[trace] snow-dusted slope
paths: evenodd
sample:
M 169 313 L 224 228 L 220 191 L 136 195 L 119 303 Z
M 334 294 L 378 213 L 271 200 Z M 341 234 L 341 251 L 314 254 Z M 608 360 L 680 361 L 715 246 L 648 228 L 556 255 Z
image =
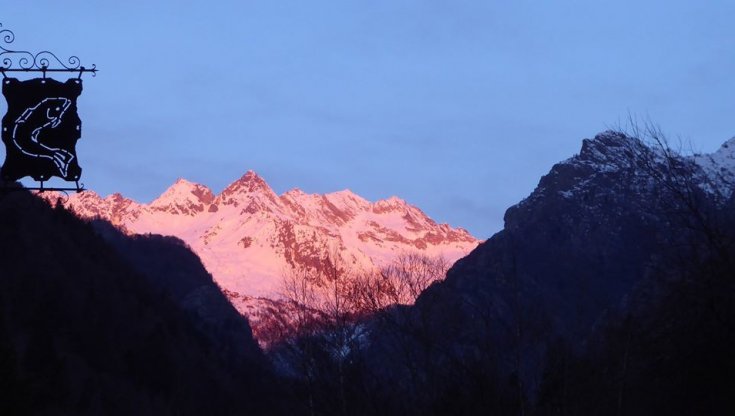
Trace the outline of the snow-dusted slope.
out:
M 719 193 L 725 198 L 729 198 L 733 191 L 733 186 L 735 186 L 735 136 L 727 141 L 714 153 L 693 156 L 694 161 L 702 168 L 712 186 L 716 186 Z
M 477 246 L 478 240 L 462 229 L 455 229 L 445 224 L 437 224 L 417 208 L 396 197 L 371 203 L 348 190 L 322 195 L 305 193 L 297 189 L 278 195 L 255 173 L 250 171 L 216 196 L 207 187 L 180 179 L 151 204 L 141 204 L 117 194 L 102 198 L 91 191 L 71 196 L 63 203 L 80 216 L 88 218 L 102 217 L 129 234 L 151 233 L 176 236 L 186 242 L 199 256 L 221 287 L 238 296 L 277 298 L 285 272 L 296 265 L 318 267 L 327 251 L 336 252 L 350 268 L 367 270 L 386 264 L 398 254 L 415 251 L 432 256 L 442 256 L 452 263 Z
M 607 131 L 597 135 L 594 139 L 584 139 L 580 153 L 557 164 L 546 179 L 542 179 L 538 186 L 531 195 L 518 204 L 522 207 L 539 199 L 550 197 L 547 183 L 553 179 L 555 192 L 561 197 L 571 200 L 589 191 L 589 187 L 596 179 L 621 171 L 628 171 L 628 176 L 625 183 L 612 183 L 608 186 L 610 190 L 620 186 L 637 188 L 639 192 L 644 193 L 653 185 L 652 170 L 666 171 L 666 157 L 676 159 L 683 169 L 678 175 L 692 175 L 693 184 L 709 194 L 715 193 L 722 202 L 730 198 L 735 188 L 735 137 L 727 141 L 715 152 L 708 154 L 680 155 L 673 149 L 664 149 L 657 144 L 646 145 L 643 141 L 629 137 L 619 132 Z

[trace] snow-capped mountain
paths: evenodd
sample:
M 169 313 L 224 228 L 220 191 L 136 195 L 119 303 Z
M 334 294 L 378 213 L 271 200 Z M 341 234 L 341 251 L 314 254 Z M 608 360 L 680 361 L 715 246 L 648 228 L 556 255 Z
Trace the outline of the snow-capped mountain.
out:
M 278 196 L 256 172 L 250 171 L 216 195 L 205 186 L 180 179 L 150 204 L 142 204 L 117 194 L 103 198 L 91 191 L 72 195 L 62 203 L 82 218 L 103 218 L 128 234 L 158 234 L 175 236 L 186 242 L 199 257 L 221 287 L 234 299 L 258 297 L 277 299 L 286 272 L 293 267 L 319 267 L 327 251 L 336 252 L 342 261 L 354 270 L 368 270 L 385 265 L 399 254 L 417 252 L 431 256 L 443 256 L 448 262 L 453 262 L 475 248 L 479 242 L 465 230 L 434 222 L 419 209 L 396 197 L 370 202 L 347 190 L 322 195 L 304 193 L 296 188 Z M 243 312 L 247 312 L 247 305 L 236 305 Z

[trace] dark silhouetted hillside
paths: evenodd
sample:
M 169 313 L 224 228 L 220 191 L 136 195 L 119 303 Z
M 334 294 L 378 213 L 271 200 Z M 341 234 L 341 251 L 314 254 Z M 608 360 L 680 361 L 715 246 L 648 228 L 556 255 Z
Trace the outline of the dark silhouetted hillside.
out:
M 213 280 L 211 275 L 206 271 L 199 258 L 180 240 L 174 237 L 156 235 L 136 236 L 127 236 L 123 234 L 106 221 L 98 220 L 92 223 L 94 228 L 115 250 L 124 259 L 137 271 L 145 277 L 155 291 L 165 293 L 175 304 L 189 315 L 190 321 L 201 333 L 205 334 L 216 349 L 218 355 L 232 364 L 246 362 L 255 358 L 265 359 L 253 337 L 251 329 L 247 321 L 233 306 Z
M 530 196 L 506 212 L 504 229 L 457 263 L 449 271 L 446 280 L 431 287 L 418 300 L 411 315 L 420 336 L 413 339 L 414 353 L 427 362 L 415 390 L 435 389 L 433 409 L 463 409 L 471 414 L 492 411 L 510 414 L 653 414 L 667 408 L 666 414 L 731 414 L 735 409 L 735 332 L 735 243 L 732 182 L 722 180 L 725 175 L 709 176 L 703 167 L 670 151 L 666 146 L 648 146 L 635 138 L 609 131 L 583 143 L 580 154 L 554 166 Z M 389 359 L 399 351 L 388 342 Z M 722 165 L 720 173 L 735 169 L 734 165 Z
M 162 237 L 144 237 L 130 239 L 103 225 L 94 228 L 61 208 L 52 209 L 44 202 L 25 192 L 0 194 L 0 375 L 0 414 L 269 414 L 278 411 L 271 404 L 273 383 L 246 321 L 235 312 L 197 260 L 180 242 Z

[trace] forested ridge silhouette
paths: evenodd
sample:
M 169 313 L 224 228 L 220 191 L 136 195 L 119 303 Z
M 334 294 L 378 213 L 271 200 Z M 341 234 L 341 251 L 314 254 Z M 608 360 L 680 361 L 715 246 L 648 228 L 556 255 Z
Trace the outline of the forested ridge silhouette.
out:
M 52 208 L 44 201 L 26 192 L 11 192 L 0 195 L 0 337 L 0 414 L 185 414 L 272 413 L 278 410 L 269 403 L 270 371 L 250 333 L 248 323 L 235 312 L 193 254 L 179 242 L 156 236 L 130 239 L 109 228 L 106 239 L 100 235 L 100 224 L 84 223 L 62 207 Z M 138 256 L 135 266 L 109 243 L 110 237 L 126 247 L 129 256 Z M 187 295 L 197 295 L 208 303 L 200 308 Z

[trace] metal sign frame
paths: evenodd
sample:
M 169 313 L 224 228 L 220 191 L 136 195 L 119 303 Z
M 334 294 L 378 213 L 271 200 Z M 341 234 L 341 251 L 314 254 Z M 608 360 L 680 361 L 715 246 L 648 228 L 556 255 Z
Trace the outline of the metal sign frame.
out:
M 34 53 L 28 51 L 11 49 L 6 46 L 15 42 L 15 34 L 10 30 L 4 28 L 0 22 L 0 73 L 5 81 L 10 73 L 42 73 L 42 79 L 46 79 L 48 73 L 70 73 L 77 74 L 77 79 L 81 80 L 82 74 L 91 73 L 94 78 L 98 70 L 94 64 L 89 68 L 82 66 L 79 57 L 72 55 L 64 62 L 53 53 L 46 50 Z M 44 180 L 36 180 L 40 183 L 38 187 L 20 188 L 3 183 L 2 189 L 6 191 L 27 189 L 41 191 L 73 191 L 80 192 L 84 190 L 84 186 L 76 179 L 74 188 L 52 187 L 44 187 Z

